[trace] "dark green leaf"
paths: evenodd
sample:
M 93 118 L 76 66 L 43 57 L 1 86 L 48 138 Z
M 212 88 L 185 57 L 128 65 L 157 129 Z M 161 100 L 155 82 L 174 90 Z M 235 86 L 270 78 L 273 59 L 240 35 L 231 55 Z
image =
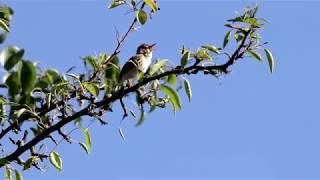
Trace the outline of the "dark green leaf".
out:
M 12 74 L 11 72 L 5 81 L 5 83 L 8 87 L 8 89 L 9 95 L 13 97 L 15 95 L 19 93 L 21 86 L 19 75 L 19 73 L 17 72 L 12 72 Z
M 15 180 L 23 180 L 22 174 L 17 170 L 15 170 Z
M 30 93 L 34 86 L 36 81 L 36 68 L 34 64 L 32 62 L 28 61 L 23 61 L 21 72 L 21 76 L 20 76 L 22 88 L 23 92 L 26 94 Z
M 145 113 L 143 108 L 140 108 L 140 117 L 138 123 L 137 122 L 136 127 L 140 126 L 144 121 L 145 119 Z
M 144 0 L 144 1 L 154 12 L 158 10 L 157 4 L 153 1 L 155 0 Z
M 5 41 L 6 37 L 6 33 L 2 33 L 1 35 L 0 33 L 0 44 L 1 44 Z
M 85 150 L 86 154 L 89 154 L 89 149 L 87 145 L 81 142 L 79 142 L 79 145 Z
M 62 160 L 57 152 L 53 151 L 54 152 L 51 152 L 49 156 L 50 162 L 60 173 L 62 169 Z
M 148 14 L 144 11 L 142 10 L 138 10 L 136 13 L 136 17 L 140 24 L 143 25 L 145 24 L 148 18 Z
M 231 31 L 228 31 L 225 36 L 224 39 L 223 44 L 223 48 L 225 48 L 228 43 L 230 39 Z
M 88 90 L 86 91 L 89 91 L 93 96 L 97 97 L 99 94 L 99 88 L 97 84 L 88 82 L 85 82 L 81 84 Z
M 242 34 L 236 33 L 234 36 L 237 42 L 240 42 L 244 37 Z
M 220 53 L 219 48 L 216 47 L 212 45 L 203 45 L 202 48 L 206 49 L 214 53 L 219 54 Z
M 26 170 L 30 168 L 32 164 L 33 163 L 38 160 L 39 160 L 39 157 L 35 156 L 33 156 L 29 157 L 29 158 L 23 165 L 23 170 Z
M 177 77 L 175 74 L 170 74 L 168 77 L 167 82 L 174 86 L 176 85 Z
M 270 71 L 272 74 L 274 67 L 274 59 L 272 53 L 271 54 L 270 50 L 266 49 L 264 49 L 265 52 L 267 57 Z
M 191 86 L 188 80 L 186 79 L 184 79 L 184 83 L 185 91 L 188 97 L 189 102 L 191 102 L 192 97 L 192 93 Z
M 0 61 L 1 63 L 7 71 L 8 71 L 14 67 L 22 58 L 24 54 L 24 50 L 22 49 L 20 49 L 14 46 L 8 46 L 0 52 Z
M 186 51 L 182 54 L 184 55 L 182 56 L 180 65 L 183 67 L 185 67 L 187 65 L 190 58 L 191 52 L 190 51 Z
M 52 84 L 56 84 L 61 82 L 62 80 L 62 78 L 57 70 L 53 69 L 50 69 L 46 71 L 46 75 L 49 80 L 49 83 Z
M 123 0 L 113 0 L 108 6 L 109 9 L 111 9 L 121 5 L 125 4 L 125 1 Z
M 249 50 L 246 52 L 256 59 L 261 62 L 263 61 L 261 60 L 263 60 L 261 55 L 257 52 L 253 50 Z
M 92 145 L 90 136 L 89 132 L 87 128 L 82 128 L 82 131 L 84 135 L 86 143 L 87 144 L 88 150 L 90 150 Z
M 178 109 L 176 110 L 181 110 L 182 107 L 180 97 L 176 91 L 177 90 L 172 89 L 171 87 L 166 85 L 162 85 L 161 87 L 160 85 L 160 90 L 166 94 L 167 96 L 168 94 L 169 100 L 170 101 L 172 101 L 173 105 Z

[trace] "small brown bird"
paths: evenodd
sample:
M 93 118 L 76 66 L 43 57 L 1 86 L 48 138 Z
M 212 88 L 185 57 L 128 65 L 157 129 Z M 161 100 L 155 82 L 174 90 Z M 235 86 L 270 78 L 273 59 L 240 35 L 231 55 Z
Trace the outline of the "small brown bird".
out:
M 132 80 L 136 79 L 139 72 L 141 72 L 146 73 L 152 61 L 153 49 L 155 45 L 156 44 L 150 44 L 152 45 L 146 44 L 141 44 L 137 49 L 136 55 L 130 58 L 124 65 L 121 70 L 119 78 L 120 82 L 120 84 L 122 84 L 127 80 L 128 80 L 130 84 L 131 79 Z

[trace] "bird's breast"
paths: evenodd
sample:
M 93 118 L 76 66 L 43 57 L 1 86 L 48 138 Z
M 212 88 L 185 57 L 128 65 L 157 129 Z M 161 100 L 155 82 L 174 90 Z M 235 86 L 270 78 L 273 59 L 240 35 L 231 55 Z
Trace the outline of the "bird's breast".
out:
M 143 63 L 142 64 L 142 72 L 145 73 L 146 73 L 148 69 L 151 64 L 152 58 L 152 54 L 151 54 L 148 56 L 143 57 L 145 58 Z

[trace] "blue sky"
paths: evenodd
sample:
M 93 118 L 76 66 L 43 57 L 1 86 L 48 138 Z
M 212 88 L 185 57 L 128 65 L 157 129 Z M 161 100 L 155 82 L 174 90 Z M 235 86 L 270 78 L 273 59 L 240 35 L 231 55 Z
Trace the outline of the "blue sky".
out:
M 320 147 L 319 142 L 320 132 L 319 95 L 320 89 L 317 72 L 320 65 L 317 55 L 320 49 L 319 45 L 320 39 L 318 31 L 320 24 L 317 15 L 320 5 L 320 1 L 258 1 L 260 8 L 259 16 L 268 19 L 271 23 L 266 25 L 261 33 L 264 40 L 270 42 L 267 47 L 273 52 L 275 59 L 275 72 L 270 74 L 266 62 L 260 63 L 252 59 L 244 59 L 232 67 L 232 73 L 218 79 L 201 75 L 189 78 L 193 89 L 193 99 L 190 104 L 183 94 L 183 110 L 174 116 L 169 108 L 148 115 L 144 124 L 138 128 L 134 127 L 135 121 L 129 118 L 121 125 L 127 139 L 122 141 L 117 131 L 121 115 L 121 109 L 115 109 L 115 113 L 105 116 L 110 125 L 104 126 L 93 125 L 90 130 L 93 141 L 93 149 L 88 157 L 79 146 L 63 143 L 58 150 L 63 159 L 63 170 L 60 174 L 51 166 L 44 174 L 35 170 L 23 172 L 25 179 L 105 179 L 110 178 L 133 179 L 149 178 L 170 179 L 203 178 L 214 179 L 228 178 L 237 179 L 259 178 L 278 179 L 295 179 L 320 178 Z M 100 0 L 92 1 L 74 1 L 32 0 L 16 1 L 7 0 L 2 2 L 12 6 L 15 11 L 12 30 L 5 44 L 13 44 L 26 49 L 26 57 L 32 60 L 41 62 L 41 66 L 47 68 L 52 67 L 65 72 L 69 67 L 77 65 L 81 71 L 80 56 L 94 54 L 105 51 L 111 52 L 115 45 L 115 26 L 121 33 L 126 30 L 134 14 L 125 15 L 125 9 L 106 10 L 107 1 Z M 235 16 L 235 11 L 240 11 L 245 7 L 256 3 L 256 1 L 204 1 L 160 0 L 159 4 L 162 9 L 145 26 L 130 36 L 120 55 L 122 65 L 135 51 L 136 46 L 143 42 L 157 42 L 156 58 L 166 58 L 178 65 L 180 59 L 178 50 L 182 45 L 194 49 L 203 44 L 209 43 L 221 46 L 226 29 L 224 25 L 226 20 Z M 83 138 L 80 133 L 75 133 L 75 137 Z M 0 174 L 3 178 L 3 170 Z

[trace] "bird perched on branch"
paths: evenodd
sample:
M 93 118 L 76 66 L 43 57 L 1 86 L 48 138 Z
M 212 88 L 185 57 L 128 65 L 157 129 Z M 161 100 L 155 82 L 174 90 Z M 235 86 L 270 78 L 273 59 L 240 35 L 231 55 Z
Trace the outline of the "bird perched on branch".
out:
M 152 61 L 153 47 L 154 49 L 155 44 L 150 44 L 152 45 L 146 44 L 141 44 L 137 49 L 136 55 L 132 57 L 126 62 L 122 68 L 120 73 L 119 80 L 120 84 L 123 84 L 127 79 L 128 81 L 128 86 L 131 86 L 131 80 L 132 80 L 136 79 L 139 72 L 141 72 L 146 73 Z

